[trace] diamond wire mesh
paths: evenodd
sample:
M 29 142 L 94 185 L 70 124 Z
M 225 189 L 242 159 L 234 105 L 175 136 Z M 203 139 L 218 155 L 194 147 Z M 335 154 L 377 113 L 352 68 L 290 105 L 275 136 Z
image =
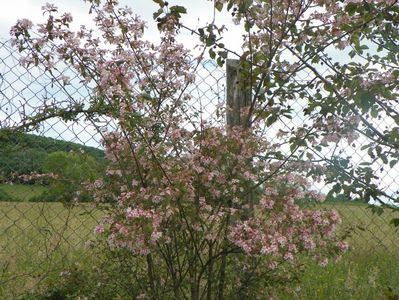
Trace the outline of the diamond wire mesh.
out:
M 30 202 L 43 191 L 35 185 L 10 184 L 14 163 L 0 158 L 2 170 L 0 190 L 10 198 L 1 198 L 0 209 L 0 285 L 9 284 L 14 291 L 29 289 L 50 275 L 61 271 L 66 262 L 76 260 L 84 260 L 86 251 L 85 242 L 92 238 L 92 231 L 101 216 L 101 212 L 96 211 L 88 204 L 71 207 L 64 206 L 60 203 Z M 79 77 L 67 66 L 60 63 L 55 74 L 51 76 L 38 66 L 32 66 L 26 69 L 18 64 L 22 56 L 10 46 L 8 41 L 0 41 L 0 129 L 10 128 L 20 125 L 23 115 L 37 114 L 44 105 L 57 101 L 57 105 L 66 105 L 72 103 L 86 105 L 90 95 L 90 86 L 82 84 Z M 213 61 L 205 61 L 196 72 L 196 82 L 186 90 L 192 96 L 185 106 L 190 115 L 212 124 L 224 122 L 223 116 L 216 116 L 217 109 L 225 100 L 226 78 L 225 71 L 217 66 Z M 397 250 L 399 240 L 392 227 L 387 226 L 387 215 L 376 216 L 362 206 L 348 203 L 344 209 L 339 208 L 346 228 L 363 228 L 354 232 L 352 239 L 352 247 L 367 245 L 371 250 Z M 56 140 L 71 142 L 70 148 L 85 146 L 100 149 L 100 136 L 91 122 L 82 118 L 74 121 L 65 122 L 58 118 L 43 121 L 32 133 L 36 136 L 51 138 L 39 153 L 33 155 L 46 155 L 57 150 L 65 150 Z M 279 129 L 289 131 L 310 121 L 303 111 L 305 104 L 300 101 L 290 103 L 295 111 L 293 119 L 281 119 L 265 131 L 272 140 Z M 31 155 L 23 141 L 15 138 L 15 149 L 20 153 L 19 157 L 21 168 L 25 170 L 32 168 L 33 162 L 25 160 Z M 358 164 L 363 158 L 359 144 L 349 149 L 347 144 L 341 151 L 356 156 L 354 160 Z M 58 85 L 54 79 L 65 74 L 69 75 L 71 84 L 65 87 Z M 303 73 L 293 80 L 297 82 L 309 80 L 311 74 Z M 322 183 L 313 187 L 325 192 L 328 188 Z M 107 124 L 108 120 L 100 120 L 103 124 Z M 386 172 L 385 176 L 393 176 Z M 38 157 L 31 157 L 32 161 Z
M 8 293 L 6 297 L 15 298 L 21 292 L 29 290 L 48 277 L 59 275 L 67 264 L 75 260 L 81 263 L 87 258 L 85 243 L 93 238 L 93 229 L 101 218 L 102 213 L 93 209 L 89 204 L 68 207 L 61 203 L 51 202 L 34 202 L 43 191 L 35 184 L 24 184 L 12 181 L 16 178 L 14 172 L 28 173 L 38 167 L 32 160 L 56 151 L 64 151 L 69 147 L 74 150 L 81 146 L 101 149 L 101 136 L 90 120 L 86 120 L 82 117 L 78 120 L 65 122 L 59 118 L 48 119 L 42 122 L 29 133 L 35 139 L 42 137 L 51 138 L 39 143 L 40 151 L 29 153 L 27 138 L 11 134 L 15 153 L 19 151 L 18 162 L 9 160 L 9 155 L 5 156 L 7 149 L 0 146 L 0 168 L 0 192 L 6 195 L 0 201 L 0 287 L 4 286 Z M 52 105 L 56 102 L 57 106 L 66 107 L 71 103 L 86 105 L 90 97 L 90 86 L 85 85 L 71 68 L 61 63 L 57 63 L 57 69 L 51 75 L 38 66 L 23 67 L 19 64 L 22 57 L 7 41 L 0 41 L 0 130 L 19 126 L 23 124 L 24 116 L 32 116 L 42 113 L 41 108 L 47 105 Z M 220 122 L 221 118 L 213 118 L 217 105 L 224 100 L 224 85 L 225 73 L 210 60 L 202 64 L 198 70 L 196 85 L 189 86 L 187 92 L 193 96 L 187 103 L 187 111 L 191 118 L 196 117 L 211 123 Z M 59 85 L 56 79 L 62 75 L 70 76 L 70 84 L 66 86 Z M 101 126 L 117 126 L 104 119 L 98 121 Z M 68 147 L 56 142 L 61 140 L 70 143 Z

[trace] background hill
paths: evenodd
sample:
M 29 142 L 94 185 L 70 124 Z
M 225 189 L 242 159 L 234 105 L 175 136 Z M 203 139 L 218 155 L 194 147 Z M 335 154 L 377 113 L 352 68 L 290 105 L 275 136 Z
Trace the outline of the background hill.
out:
M 67 152 L 83 150 L 87 154 L 94 158 L 98 162 L 102 164 L 104 161 L 104 154 L 102 150 L 91 147 L 84 146 L 80 144 L 58 140 L 51 138 L 39 136 L 31 134 L 10 132 L 6 130 L 0 130 L 0 181 L 7 181 L 11 179 L 11 173 L 26 174 L 33 172 L 43 173 L 44 162 L 49 154 L 60 151 Z

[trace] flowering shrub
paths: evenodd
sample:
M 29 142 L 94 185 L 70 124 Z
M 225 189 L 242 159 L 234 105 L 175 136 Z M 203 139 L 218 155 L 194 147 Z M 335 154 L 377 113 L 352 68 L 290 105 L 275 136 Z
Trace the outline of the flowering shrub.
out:
M 264 281 L 261 274 L 281 268 L 293 270 L 301 263 L 299 257 L 305 253 L 315 258 L 322 265 L 327 264 L 329 258 L 336 258 L 347 249 L 347 244 L 337 238 L 336 228 L 341 221 L 336 211 L 301 209 L 294 201 L 307 196 L 313 197 L 314 193 L 302 188 L 307 181 L 301 176 L 284 175 L 263 185 L 253 192 L 249 193 L 255 182 L 270 172 L 268 165 L 261 162 L 250 163 L 250 159 L 267 150 L 267 143 L 250 133 L 236 128 L 227 131 L 217 128 L 204 128 L 200 133 L 174 129 L 161 144 L 151 148 L 131 136 L 127 137 L 114 132 L 106 135 L 104 142 L 108 159 L 107 178 L 93 183 L 91 189 L 97 201 L 113 201 L 112 211 L 94 231 L 105 239 L 110 247 L 128 249 L 132 255 L 147 257 L 147 270 L 157 270 L 149 277 L 151 289 L 143 292 L 161 293 L 162 287 L 169 286 L 177 298 L 190 292 L 199 295 L 207 290 L 213 295 L 226 293 L 231 296 L 238 292 L 248 295 L 254 295 L 253 286 Z M 226 273 L 232 267 L 248 271 L 228 279 Z M 138 155 L 135 160 L 131 144 Z M 254 277 L 247 283 L 247 276 Z
M 32 124 L 55 115 L 71 119 L 83 113 L 87 119 L 93 121 L 100 115 L 117 121 L 118 127 L 115 131 L 102 131 L 106 157 L 108 164 L 105 178 L 86 184 L 86 188 L 98 204 L 107 203 L 108 214 L 94 230 L 109 249 L 137 259 L 137 268 L 130 270 L 141 283 L 132 297 L 160 299 L 203 298 L 263 298 L 269 293 L 267 286 L 296 279 L 296 273 L 301 270 L 301 258 L 305 255 L 313 257 L 323 266 L 332 258 L 337 259 L 349 246 L 337 237 L 336 230 L 341 220 L 336 211 L 302 209 L 296 202 L 305 198 L 320 199 L 320 195 L 308 190 L 309 184 L 299 168 L 294 171 L 275 166 L 265 154 L 276 151 L 276 146 L 269 143 L 257 133 L 261 122 L 246 109 L 250 126 L 227 128 L 212 127 L 189 118 L 184 108 L 184 101 L 190 97 L 185 89 L 194 79 L 190 53 L 175 40 L 179 27 L 179 17 L 185 10 L 178 6 L 167 8 L 166 13 L 160 20 L 161 41 L 158 46 L 143 39 L 145 24 L 127 8 L 118 8 L 115 1 L 107 0 L 102 7 L 98 1 L 90 1 L 101 37 L 83 27 L 77 33 L 68 29 L 72 18 L 69 14 L 57 15 L 57 8 L 49 3 L 42 8 L 48 16 L 48 22 L 38 25 L 38 38 L 29 32 L 33 23 L 21 19 L 13 28 L 14 44 L 27 54 L 22 64 L 39 64 L 52 71 L 58 58 L 74 67 L 86 83 L 94 85 L 90 103 L 75 103 L 67 108 L 54 105 L 37 117 L 31 118 Z M 182 123 L 191 121 L 192 131 L 184 130 Z M 64 75 L 57 80 L 63 84 L 68 84 L 68 78 Z M 164 8 L 168 4 L 156 0 Z M 56 43 L 56 51 L 48 46 Z M 302 134 L 303 140 L 309 135 Z

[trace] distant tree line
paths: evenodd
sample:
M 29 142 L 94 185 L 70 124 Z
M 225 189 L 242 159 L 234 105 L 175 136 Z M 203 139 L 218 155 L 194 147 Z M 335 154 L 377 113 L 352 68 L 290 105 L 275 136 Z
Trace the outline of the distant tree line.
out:
M 28 201 L 39 202 L 50 202 L 57 201 L 66 203 L 70 203 L 74 201 L 85 202 L 92 200 L 85 191 L 81 191 L 83 183 L 95 180 L 104 174 L 105 166 L 104 152 L 98 149 L 81 145 L 76 143 L 68 142 L 19 132 L 17 133 L 4 130 L 0 130 L 0 183 L 12 183 L 39 184 L 47 187 L 43 193 L 32 198 Z M 0 188 L 0 201 L 17 201 L 5 191 Z M 54 174 L 54 177 L 44 177 L 44 180 L 34 176 L 30 177 L 31 173 L 44 174 Z
M 49 154 L 62 151 L 66 153 L 73 152 L 78 152 L 82 151 L 100 164 L 104 164 L 104 154 L 102 150 L 91 147 L 84 146 L 80 144 L 64 141 L 62 141 L 51 138 L 18 132 L 12 132 L 8 130 L 0 130 L 0 181 L 13 181 L 18 180 L 16 176 L 24 174 L 29 174 L 34 172 L 41 173 L 46 173 L 45 164 Z

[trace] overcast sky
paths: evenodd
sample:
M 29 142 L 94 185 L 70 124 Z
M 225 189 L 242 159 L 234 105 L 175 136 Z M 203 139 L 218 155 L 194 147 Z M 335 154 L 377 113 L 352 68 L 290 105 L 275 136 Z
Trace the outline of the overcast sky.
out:
M 82 0 L 14 0 L 12 1 L 5 1 L 0 10 L 0 37 L 6 40 L 9 36 L 9 28 L 19 19 L 26 18 L 31 20 L 35 23 L 43 22 L 45 18 L 42 14 L 41 10 L 41 6 L 47 2 L 55 4 L 59 8 L 59 12 L 70 12 L 74 18 L 74 27 L 77 28 L 83 24 L 89 27 L 93 26 L 91 20 L 93 16 L 88 14 L 89 9 L 89 5 Z M 188 13 L 183 19 L 184 24 L 192 28 L 197 28 L 205 25 L 212 20 L 213 14 L 212 2 L 208 0 L 170 0 L 170 5 L 181 5 L 187 7 Z M 155 23 L 152 17 L 153 12 L 157 10 L 157 5 L 151 0 L 120 0 L 121 5 L 126 5 L 132 7 L 133 11 L 140 16 L 147 22 L 147 38 L 153 40 L 158 34 Z M 241 34 L 237 32 L 237 27 L 232 24 L 229 14 L 226 13 L 218 15 L 217 24 L 226 24 L 230 29 L 223 42 L 232 49 L 238 51 L 240 50 L 240 38 Z M 180 39 L 186 46 L 192 48 L 198 43 L 198 39 L 188 34 L 188 32 L 182 32 Z

